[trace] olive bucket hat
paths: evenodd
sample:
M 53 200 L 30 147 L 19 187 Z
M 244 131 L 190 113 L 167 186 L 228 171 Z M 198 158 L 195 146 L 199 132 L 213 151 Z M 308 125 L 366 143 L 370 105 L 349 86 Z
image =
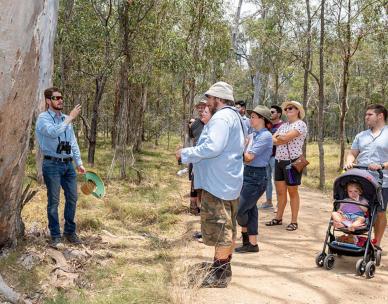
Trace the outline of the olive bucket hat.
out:
M 87 171 L 84 175 L 84 181 L 82 185 L 81 184 L 81 189 L 82 193 L 86 195 L 90 195 L 91 194 L 97 198 L 102 198 L 105 194 L 105 188 L 104 184 L 102 180 L 96 173 L 91 171 Z
M 271 114 L 270 109 L 265 106 L 261 105 L 257 105 L 253 110 L 247 110 L 247 112 L 250 116 L 252 112 L 253 112 L 263 117 L 269 121 L 270 123 L 271 119 Z

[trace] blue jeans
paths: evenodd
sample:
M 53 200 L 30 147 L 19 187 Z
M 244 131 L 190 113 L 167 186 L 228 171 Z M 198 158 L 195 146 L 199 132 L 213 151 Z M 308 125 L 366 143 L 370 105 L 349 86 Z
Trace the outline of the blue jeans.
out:
M 75 233 L 76 227 L 74 220 L 76 210 L 77 192 L 76 173 L 72 162 L 63 163 L 65 162 L 44 159 L 42 168 L 44 180 L 47 188 L 48 206 L 47 204 L 48 225 L 50 232 L 52 238 L 61 236 L 58 214 L 58 208 L 60 197 L 60 188 L 62 187 L 64 191 L 65 199 L 64 220 L 65 218 L 64 234 L 71 235 Z
M 275 167 L 275 157 L 273 156 L 271 156 L 269 163 L 266 169 L 267 169 L 267 179 L 266 196 L 266 200 L 272 200 L 273 183 L 273 179 Z
M 266 190 L 267 182 L 266 167 L 254 167 L 245 165 L 244 170 L 244 177 L 243 184 L 240 196 L 240 202 L 237 214 L 237 220 L 240 226 L 247 227 L 248 235 L 258 235 L 258 213 L 257 202 L 258 200 Z

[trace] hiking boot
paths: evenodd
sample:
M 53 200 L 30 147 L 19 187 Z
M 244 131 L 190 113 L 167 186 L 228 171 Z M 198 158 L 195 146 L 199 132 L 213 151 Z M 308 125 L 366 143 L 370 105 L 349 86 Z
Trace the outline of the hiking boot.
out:
M 259 252 L 259 248 L 257 244 L 255 245 L 253 245 L 250 243 L 247 244 L 243 245 L 242 246 L 235 249 L 235 252 L 238 253 L 257 252 Z
M 230 263 L 227 263 L 217 267 L 214 263 L 209 272 L 204 279 L 201 285 L 201 287 L 208 288 L 226 288 L 230 282 L 231 281 L 232 273 Z
M 73 233 L 75 234 L 67 235 L 69 234 L 64 234 L 65 239 L 70 243 L 77 245 L 81 244 L 83 243 L 77 235 L 77 234 Z
M 58 245 L 62 243 L 62 241 L 61 237 L 52 237 L 50 241 L 49 242 L 49 246 L 55 248 L 57 248 Z

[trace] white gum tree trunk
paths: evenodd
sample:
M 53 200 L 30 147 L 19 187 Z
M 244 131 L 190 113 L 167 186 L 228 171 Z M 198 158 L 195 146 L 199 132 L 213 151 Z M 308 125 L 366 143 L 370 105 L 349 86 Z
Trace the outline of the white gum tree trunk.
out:
M 58 8 L 58 0 L 42 0 L 26 1 L 0 0 L 0 150 L 0 247 L 16 245 L 18 237 L 23 234 L 23 225 L 20 214 L 21 210 L 21 195 L 25 165 L 28 149 L 28 144 L 31 131 L 31 123 L 34 112 L 43 107 L 44 103 L 41 92 L 51 83 L 53 46 L 56 28 Z

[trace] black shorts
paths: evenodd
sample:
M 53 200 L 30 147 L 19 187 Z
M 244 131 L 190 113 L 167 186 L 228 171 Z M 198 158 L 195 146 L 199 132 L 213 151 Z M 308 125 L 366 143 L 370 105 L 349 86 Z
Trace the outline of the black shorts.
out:
M 287 185 L 292 186 L 296 186 L 301 184 L 302 174 L 293 168 L 291 169 L 292 171 L 293 182 L 290 181 L 288 171 L 287 173 L 286 166 L 290 164 L 290 160 L 279 160 L 275 159 L 275 171 L 274 180 L 277 181 L 285 181 Z M 291 162 L 295 161 L 296 160 L 291 160 Z
M 388 188 L 382 188 L 383 205 L 383 206 L 378 205 L 377 210 L 379 212 L 385 212 L 387 208 L 388 200 Z

